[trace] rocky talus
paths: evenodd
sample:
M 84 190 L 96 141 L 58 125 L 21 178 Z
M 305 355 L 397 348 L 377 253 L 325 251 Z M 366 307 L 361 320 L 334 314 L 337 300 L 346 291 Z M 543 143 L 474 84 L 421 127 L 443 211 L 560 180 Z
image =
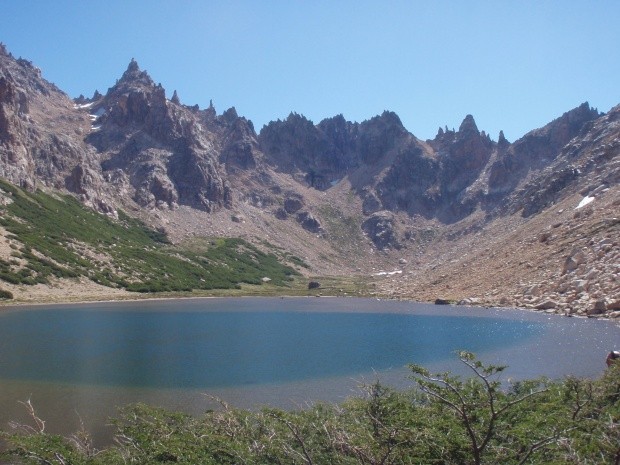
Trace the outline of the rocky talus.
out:
M 619 318 L 620 274 L 620 129 L 617 106 L 605 116 L 590 126 L 588 133 L 564 146 L 560 158 L 570 154 L 571 160 L 570 169 L 576 172 L 575 180 L 559 189 L 563 175 L 562 170 L 551 167 L 531 182 L 539 187 L 533 190 L 528 183 L 509 200 L 522 207 L 517 212 L 487 224 L 484 228 L 475 227 L 465 234 L 457 232 L 445 235 L 417 255 L 413 263 L 402 266 L 403 274 L 390 279 L 383 279 L 378 282 L 380 291 L 395 296 L 405 296 L 427 300 L 440 297 L 466 305 L 486 305 L 525 308 L 574 316 Z M 525 209 L 535 209 L 538 213 L 533 215 L 525 213 Z
M 607 313 L 612 318 L 620 318 L 620 247 L 618 241 L 607 236 L 596 240 L 589 240 L 585 246 L 577 247 L 569 254 L 561 271 L 553 274 L 551 280 L 529 286 L 524 290 L 523 295 L 514 296 L 513 304 L 521 307 L 552 311 L 558 313 L 584 315 L 598 315 Z M 611 221 L 620 222 L 617 218 Z M 507 298 L 504 303 L 510 302 Z

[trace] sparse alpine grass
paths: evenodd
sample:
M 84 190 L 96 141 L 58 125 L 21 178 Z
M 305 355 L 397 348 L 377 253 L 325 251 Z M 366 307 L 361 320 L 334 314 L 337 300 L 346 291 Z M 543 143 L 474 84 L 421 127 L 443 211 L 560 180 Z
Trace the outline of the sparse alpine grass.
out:
M 165 235 L 148 227 L 142 222 L 119 211 L 118 221 L 97 213 L 85 207 L 71 196 L 51 195 L 38 191 L 31 194 L 0 179 L 0 189 L 10 201 L 0 208 L 0 224 L 7 232 L 13 249 L 11 261 L 0 259 L 0 279 L 9 283 L 30 285 L 49 282 L 50 277 L 65 278 L 86 277 L 99 284 L 140 292 L 174 292 L 200 290 L 239 288 L 241 284 L 262 284 L 262 277 L 268 277 L 273 285 L 285 285 L 297 273 L 294 269 L 281 263 L 275 255 L 265 253 L 242 239 L 216 239 L 201 248 L 192 250 L 170 244 Z

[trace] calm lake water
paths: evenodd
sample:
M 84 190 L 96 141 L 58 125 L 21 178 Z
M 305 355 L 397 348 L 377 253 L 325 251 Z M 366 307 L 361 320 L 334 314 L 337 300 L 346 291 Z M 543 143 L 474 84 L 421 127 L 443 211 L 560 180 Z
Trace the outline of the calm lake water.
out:
M 108 433 L 105 419 L 115 414 L 117 406 L 141 401 L 198 414 L 214 405 L 204 393 L 218 396 L 238 407 L 269 405 L 290 408 L 315 401 L 337 402 L 353 394 L 360 383 L 377 379 L 401 389 L 408 386 L 406 363 L 422 364 L 433 370 L 464 373 L 453 352 L 462 348 L 476 353 L 483 361 L 510 365 L 505 377 L 519 378 L 540 376 L 561 377 L 566 375 L 597 376 L 605 369 L 605 354 L 620 343 L 620 329 L 609 322 L 560 317 L 521 311 L 444 307 L 404 302 L 331 298 L 245 298 L 237 299 L 200 299 L 31 307 L 0 311 L 0 427 L 4 428 L 10 419 L 24 420 L 23 408 L 17 402 L 30 398 L 42 417 L 48 421 L 48 430 L 66 433 L 77 429 L 80 417 L 100 442 Z

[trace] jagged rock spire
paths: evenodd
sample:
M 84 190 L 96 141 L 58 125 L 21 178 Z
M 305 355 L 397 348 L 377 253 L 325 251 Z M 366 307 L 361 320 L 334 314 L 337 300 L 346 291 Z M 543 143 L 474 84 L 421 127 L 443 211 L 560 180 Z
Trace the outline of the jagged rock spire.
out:
M 501 148 L 510 144 L 506 138 L 503 132 L 503 130 L 500 130 L 500 131 L 498 139 L 498 144 Z
M 139 83 L 144 85 L 153 86 L 155 85 L 153 81 L 146 71 L 142 71 L 139 66 L 136 60 L 132 58 L 126 70 L 123 74 L 121 78 L 117 83 L 129 83 L 134 82 Z
M 127 72 L 139 72 L 140 70 L 139 66 L 136 60 L 132 57 L 127 69 Z
M 215 119 L 216 115 L 216 111 L 212 100 L 211 98 L 208 108 L 204 110 L 204 113 L 208 121 L 209 120 Z
M 180 100 L 177 93 L 176 88 L 173 93 L 173 95 L 171 99 L 171 102 L 178 105 L 180 104 Z
M 468 114 L 465 118 L 461 124 L 459 128 L 459 133 L 467 133 L 474 132 L 478 134 L 479 134 L 479 131 L 472 115 Z
M 224 120 L 225 120 L 231 123 L 238 118 L 238 115 L 236 110 L 234 106 L 232 106 L 224 112 L 222 116 L 223 116 Z

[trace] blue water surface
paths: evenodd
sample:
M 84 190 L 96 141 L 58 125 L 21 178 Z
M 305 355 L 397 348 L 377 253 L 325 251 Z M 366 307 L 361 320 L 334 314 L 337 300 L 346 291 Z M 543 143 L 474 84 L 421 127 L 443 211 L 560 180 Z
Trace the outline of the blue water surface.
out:
M 321 299 L 320 304 L 309 299 L 251 299 L 253 306 L 245 299 L 116 304 L 104 306 L 58 307 L 11 312 L 0 317 L 0 377 L 4 379 L 54 381 L 75 384 L 177 388 L 210 388 L 286 382 L 349 375 L 404 366 L 408 363 L 429 364 L 454 357 L 454 350 L 465 349 L 475 352 L 486 352 L 518 345 L 543 335 L 547 325 L 543 322 L 492 316 L 482 316 L 436 311 L 416 312 L 414 307 L 360 300 L 349 302 L 341 309 L 342 299 Z
M 278 407 L 295 409 L 317 401 L 336 402 L 360 394 L 359 385 L 377 380 L 400 390 L 412 387 L 406 363 L 422 364 L 433 372 L 446 371 L 472 377 L 472 372 L 460 362 L 453 351 L 465 349 L 476 353 L 483 362 L 509 366 L 502 375 L 501 382 L 543 376 L 558 378 L 568 375 L 598 377 L 605 369 L 605 357 L 611 348 L 620 348 L 620 328 L 609 321 L 563 317 L 525 311 L 438 306 L 406 302 L 345 298 L 227 298 L 37 306 L 0 310 L 0 431 L 12 421 L 31 422 L 20 401 L 31 400 L 39 416 L 46 420 L 46 432 L 68 435 L 85 426 L 99 445 L 109 444 L 113 437 L 108 418 L 118 416 L 118 406 L 141 402 L 194 414 L 218 407 L 212 395 L 240 408 Z

